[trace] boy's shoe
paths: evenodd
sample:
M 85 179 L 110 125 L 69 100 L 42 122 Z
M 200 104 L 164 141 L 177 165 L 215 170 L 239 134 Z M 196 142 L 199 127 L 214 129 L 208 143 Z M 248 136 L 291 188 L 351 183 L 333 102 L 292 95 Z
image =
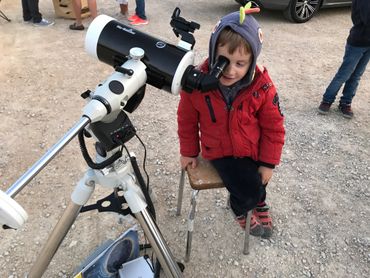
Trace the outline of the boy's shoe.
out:
M 130 24 L 135 26 L 142 25 L 147 25 L 149 23 L 148 20 L 145 20 L 138 17 L 136 20 L 130 22 Z
M 135 14 L 133 15 L 129 17 L 128 16 L 128 21 L 134 21 L 138 19 L 139 17 Z
M 255 236 L 262 236 L 262 235 L 264 232 L 263 228 L 261 224 L 258 220 L 256 216 L 252 214 L 251 216 L 250 227 L 250 235 Z M 246 216 L 242 215 L 237 217 L 236 216 L 236 220 L 242 229 L 244 230 L 246 226 Z
M 328 103 L 323 101 L 318 108 L 318 112 L 321 114 L 325 115 L 328 114 L 331 106 L 331 103 Z
M 349 104 L 339 104 L 339 110 L 342 114 L 342 116 L 349 119 L 353 118 L 354 114 L 351 108 L 351 105 Z
M 49 21 L 43 18 L 42 18 L 40 22 L 37 23 L 33 23 L 34 26 L 41 27 L 45 27 L 54 25 L 54 22 L 53 21 Z
M 272 219 L 269 212 L 269 206 L 265 205 L 266 206 L 258 207 L 258 206 L 253 210 L 253 214 L 258 220 L 262 225 L 263 231 L 262 238 L 268 238 L 272 236 L 273 227 L 272 224 Z

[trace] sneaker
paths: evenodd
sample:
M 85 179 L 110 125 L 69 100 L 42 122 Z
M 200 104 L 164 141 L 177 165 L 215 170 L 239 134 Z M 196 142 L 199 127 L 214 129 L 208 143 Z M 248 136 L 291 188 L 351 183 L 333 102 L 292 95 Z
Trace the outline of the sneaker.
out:
M 328 114 L 331 106 L 331 103 L 323 102 L 322 101 L 319 107 L 318 106 L 318 111 L 319 113 L 324 115 Z
M 351 108 L 351 105 L 349 104 L 339 104 L 338 109 L 339 107 L 339 110 L 342 114 L 342 116 L 349 119 L 353 118 L 354 114 Z
M 261 236 L 264 232 L 263 228 L 261 224 L 258 220 L 256 216 L 253 214 L 251 215 L 250 228 L 250 235 L 255 236 Z M 237 217 L 236 216 L 236 220 L 242 229 L 244 230 L 246 226 L 246 216 L 242 215 Z
M 49 21 L 43 18 L 40 22 L 37 23 L 33 23 L 34 26 L 41 27 L 51 26 L 55 24 L 54 23 L 53 21 Z
M 138 17 L 135 21 L 131 21 L 130 24 L 135 26 L 142 25 L 147 25 L 149 23 L 148 20 L 145 20 Z
M 129 21 L 134 21 L 138 19 L 139 17 L 135 14 L 129 17 L 128 18 Z
M 260 236 L 263 238 L 270 238 L 272 235 L 273 228 L 272 223 L 272 219 L 269 212 L 269 206 L 265 205 L 261 207 L 258 207 L 258 206 L 253 210 L 253 214 L 258 220 L 261 224 L 263 231 L 262 235 Z
M 128 12 L 124 13 L 120 12 L 119 15 L 121 17 L 126 20 L 128 20 L 129 16 Z

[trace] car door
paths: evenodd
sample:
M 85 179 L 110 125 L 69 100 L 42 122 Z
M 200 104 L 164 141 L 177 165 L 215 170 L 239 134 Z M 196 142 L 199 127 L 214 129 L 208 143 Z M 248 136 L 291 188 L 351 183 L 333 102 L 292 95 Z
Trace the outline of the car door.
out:
M 347 5 L 353 2 L 351 1 L 353 0 L 324 0 L 324 1 L 327 6 L 336 5 Z

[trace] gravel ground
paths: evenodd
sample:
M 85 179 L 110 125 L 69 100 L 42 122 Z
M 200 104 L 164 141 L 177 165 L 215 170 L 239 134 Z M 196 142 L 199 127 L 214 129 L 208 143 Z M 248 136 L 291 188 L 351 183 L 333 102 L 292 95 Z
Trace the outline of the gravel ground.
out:
M 279 12 L 262 11 L 257 17 L 263 28 L 265 40 L 259 63 L 267 67 L 279 91 L 287 133 L 281 164 L 276 170 L 268 189 L 268 201 L 271 207 L 275 228 L 274 235 L 268 240 L 252 237 L 250 241 L 250 256 L 242 255 L 243 233 L 235 223 L 225 206 L 226 190 L 214 190 L 201 193 L 195 223 L 191 261 L 185 264 L 184 277 L 370 277 L 369 186 L 370 180 L 369 69 L 364 75 L 353 104 L 355 116 L 352 120 L 344 119 L 335 108 L 326 116 L 317 115 L 317 108 L 323 91 L 340 64 L 348 31 L 351 25 L 349 8 L 322 11 L 308 23 L 300 25 L 288 23 Z M 84 50 L 84 32 L 68 31 L 69 20 L 57 18 L 54 26 L 42 29 L 23 24 L 20 1 L 3 0 L 0 7 L 13 21 L 9 23 L 0 18 L 0 79 L 2 100 L 0 106 L 0 187 L 4 192 L 65 133 L 80 117 L 84 102 L 79 95 L 87 89 L 92 89 L 112 73 L 112 68 L 89 57 Z M 87 166 L 80 153 L 77 140 L 73 141 L 15 198 L 29 214 L 28 222 L 19 230 L 1 230 L 0 235 L 0 277 L 24 277 L 39 253 L 49 234 L 67 206 L 75 184 L 84 174 Z M 146 96 L 138 109 L 130 117 L 147 149 L 147 169 L 156 199 L 157 223 L 173 254 L 179 261 L 183 260 L 185 251 L 186 223 L 190 193 L 189 187 L 184 191 L 183 216 L 176 216 L 177 192 L 179 178 L 178 145 L 176 130 L 176 109 L 179 98 L 147 85 Z M 115 214 L 89 212 L 81 214 L 66 237 L 45 273 L 44 277 L 71 277 L 73 271 L 93 249 L 107 239 L 115 238 L 135 221 L 125 218 L 122 225 Z M 147 1 L 147 14 L 151 24 L 138 28 L 175 45 L 177 41 L 169 23 L 173 8 L 180 6 L 183 18 L 201 23 L 201 29 L 195 32 L 196 63 L 206 58 L 209 34 L 218 18 L 239 8 L 234 1 L 173 1 L 149 1 Z M 99 13 L 117 17 L 118 4 L 111 0 L 97 0 Z M 52 1 L 40 0 L 40 8 L 46 18 L 55 18 Z M 110 188 L 96 187 L 91 203 L 111 193 Z M 142 163 L 143 150 L 134 138 L 128 145 Z M 130 1 L 130 11 L 134 9 L 134 1 Z

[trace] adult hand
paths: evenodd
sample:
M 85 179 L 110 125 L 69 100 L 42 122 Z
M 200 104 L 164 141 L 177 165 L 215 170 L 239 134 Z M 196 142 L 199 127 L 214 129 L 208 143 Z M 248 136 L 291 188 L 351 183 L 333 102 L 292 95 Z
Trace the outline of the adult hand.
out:
M 187 169 L 185 168 L 189 165 L 192 169 L 196 168 L 196 167 L 198 163 L 197 158 L 191 157 L 180 156 L 180 164 L 182 169 Z
M 261 176 L 261 180 L 263 185 L 267 185 L 267 184 L 270 180 L 273 174 L 273 169 L 263 166 L 259 166 L 258 171 L 259 172 Z

